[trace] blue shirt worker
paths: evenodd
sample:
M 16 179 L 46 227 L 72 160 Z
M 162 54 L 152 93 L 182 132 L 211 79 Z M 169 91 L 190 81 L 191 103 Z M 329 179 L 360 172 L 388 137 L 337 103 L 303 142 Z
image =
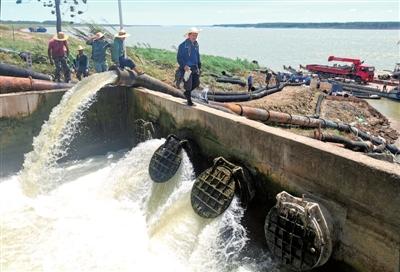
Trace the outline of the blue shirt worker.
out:
M 108 65 L 106 59 L 106 53 L 107 49 L 111 46 L 105 39 L 103 33 L 99 32 L 94 36 L 94 37 L 87 41 L 87 44 L 92 46 L 92 55 L 91 57 L 94 63 L 94 67 L 96 72 L 99 73 L 104 72 L 108 70 Z
M 121 29 L 115 36 L 113 44 L 112 53 L 112 59 L 114 63 L 122 69 L 126 67 L 130 68 L 130 69 L 135 71 L 138 75 L 143 74 L 143 73 L 138 71 L 135 64 L 132 59 L 126 57 L 125 52 L 124 42 L 126 38 L 126 37 L 130 36 L 129 34 L 124 31 L 126 30 Z
M 182 42 L 179 46 L 177 56 L 177 60 L 179 67 L 181 78 L 183 77 L 184 85 L 185 92 L 184 93 L 187 99 L 187 104 L 192 107 L 193 104 L 191 98 L 191 91 L 198 87 L 200 84 L 200 73 L 201 65 L 199 47 L 197 40 L 198 35 L 200 30 L 192 26 L 185 35 L 186 40 Z
M 81 46 L 79 46 L 78 49 L 78 54 L 75 59 L 76 75 L 79 81 L 80 80 L 81 80 L 83 74 L 83 77 L 87 77 L 89 74 L 89 64 L 88 57 L 84 54 L 83 50 L 85 49 Z

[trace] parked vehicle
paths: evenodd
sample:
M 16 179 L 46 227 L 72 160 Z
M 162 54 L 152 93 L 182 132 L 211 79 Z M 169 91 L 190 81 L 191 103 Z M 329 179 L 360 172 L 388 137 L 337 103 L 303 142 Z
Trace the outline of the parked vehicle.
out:
M 362 83 L 371 82 L 374 80 L 374 73 L 375 69 L 373 66 L 363 65 L 363 62 L 358 59 L 344 58 L 332 56 L 329 56 L 328 61 L 335 61 L 348 62 L 352 65 L 338 65 L 336 64 L 332 66 L 325 65 L 313 64 L 306 65 L 306 69 L 311 72 L 315 73 L 323 77 L 329 78 L 334 77 L 340 77 L 352 79 L 358 83 Z
M 30 32 L 38 32 L 43 33 L 47 32 L 47 29 L 45 27 L 41 26 L 37 27 L 30 27 L 28 28 Z

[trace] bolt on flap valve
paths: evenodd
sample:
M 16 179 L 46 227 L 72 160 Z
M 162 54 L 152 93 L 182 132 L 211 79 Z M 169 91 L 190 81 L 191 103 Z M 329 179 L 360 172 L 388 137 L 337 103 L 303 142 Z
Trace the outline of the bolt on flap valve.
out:
M 155 152 L 152 157 L 149 166 L 149 173 L 152 180 L 157 183 L 161 183 L 165 182 L 169 180 L 174 176 L 178 169 L 181 163 L 182 159 L 182 148 L 188 142 L 185 140 L 181 140 L 176 136 L 171 134 L 167 138 L 164 144 L 159 147 Z
M 332 251 L 332 226 L 329 213 L 319 204 L 313 201 L 295 197 L 284 191 L 276 195 L 277 202 L 267 215 L 264 227 L 267 244 L 273 256 L 281 262 L 285 266 L 296 271 L 305 271 L 322 265 L 327 262 L 331 255 Z

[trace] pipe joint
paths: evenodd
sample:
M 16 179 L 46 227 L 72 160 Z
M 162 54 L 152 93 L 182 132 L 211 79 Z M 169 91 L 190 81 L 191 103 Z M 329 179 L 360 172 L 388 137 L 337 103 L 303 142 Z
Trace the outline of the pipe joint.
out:
M 127 69 L 121 69 L 115 65 L 114 65 L 110 67 L 110 70 L 116 71 L 118 78 L 116 82 L 116 85 L 120 86 L 129 87 L 136 85 L 137 81 L 137 77 L 138 75 L 133 70 Z

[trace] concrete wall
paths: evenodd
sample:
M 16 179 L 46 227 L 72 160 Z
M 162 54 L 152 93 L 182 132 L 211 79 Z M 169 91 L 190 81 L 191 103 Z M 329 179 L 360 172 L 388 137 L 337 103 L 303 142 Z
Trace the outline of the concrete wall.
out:
M 32 92 L 5 94 L 0 95 L 0 176 L 4 176 L 19 170 L 21 168 L 24 158 L 24 154 L 32 150 L 32 146 L 33 138 L 39 134 L 42 125 L 48 118 L 51 111 L 60 101 L 64 91 L 39 91 Z M 79 128 L 79 133 L 72 142 L 69 148 L 69 154 L 68 159 L 76 159 L 91 155 L 103 154 L 109 151 L 117 150 L 130 147 L 129 135 L 126 129 L 127 120 L 126 89 L 120 88 L 105 88 L 101 90 L 97 96 L 97 100 L 85 113 Z
M 202 152 L 213 157 L 224 155 L 229 160 L 241 162 L 251 167 L 257 173 L 264 188 L 263 196 L 273 201 L 275 194 L 281 190 L 286 190 L 298 196 L 304 194 L 308 197 L 318 200 L 328 209 L 333 216 L 337 240 L 333 258 L 343 261 L 357 271 L 399 272 L 400 226 L 400 166 L 380 161 L 325 143 L 298 135 L 254 121 L 217 110 L 198 104 L 194 107 L 187 107 L 183 100 L 163 94 L 141 89 L 131 90 L 129 97 L 129 120 L 141 118 L 154 122 L 161 136 L 173 133 L 194 140 L 199 146 Z
M 304 194 L 321 202 L 332 213 L 336 228 L 338 241 L 333 258 L 337 260 L 342 260 L 358 271 L 389 271 L 399 272 L 400 249 L 400 166 L 383 162 L 353 152 L 269 126 L 200 105 L 188 107 L 182 99 L 141 89 L 137 90 L 129 90 L 122 88 L 108 88 L 101 91 L 95 104 L 85 113 L 85 117 L 80 127 L 80 133 L 71 146 L 71 156 L 75 158 L 92 154 L 99 154 L 125 147 L 130 147 L 134 119 L 141 118 L 154 121 L 159 136 L 165 136 L 171 132 L 193 140 L 198 144 L 201 154 L 211 159 L 222 155 L 231 161 L 241 163 L 249 168 L 257 178 L 258 196 L 274 203 L 275 194 L 284 189 L 298 196 Z M 35 92 L 27 94 L 0 95 L 1 116 L 0 121 L 0 163 L 1 175 L 6 175 L 9 170 L 15 171 L 22 165 L 23 154 L 30 151 L 33 138 L 39 133 L 42 124 L 48 117 L 51 110 L 61 100 L 62 92 Z M 263 219 L 267 210 L 257 210 L 258 216 Z
M 48 98 L 54 96 L 60 97 L 66 90 L 50 90 L 46 91 L 36 91 L 16 93 L 0 94 L 0 118 L 19 118 L 29 116 L 37 110 L 39 106 L 42 106 Z

